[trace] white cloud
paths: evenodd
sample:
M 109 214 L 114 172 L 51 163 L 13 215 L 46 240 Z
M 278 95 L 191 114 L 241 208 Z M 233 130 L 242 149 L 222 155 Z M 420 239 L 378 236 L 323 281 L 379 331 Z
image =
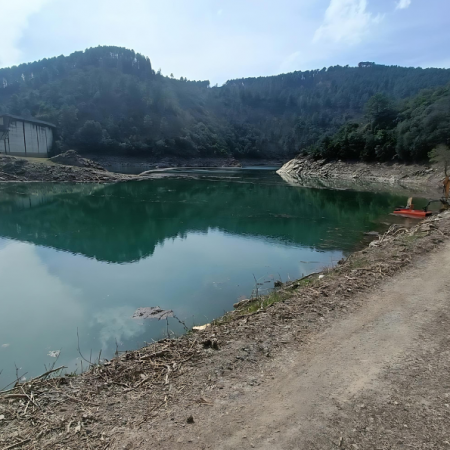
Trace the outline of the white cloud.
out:
M 50 271 L 48 267 L 38 254 L 37 246 L 11 241 L 0 252 L 0 277 L 2 312 L 0 316 L 0 327 L 1 333 L 14 349 L 14 359 L 18 360 L 27 361 L 27 367 L 36 368 L 41 365 L 43 359 L 50 349 L 61 348 L 73 348 L 74 336 L 74 330 L 86 320 L 82 303 L 83 298 L 82 290 L 65 283 Z M 1 365 L 7 369 L 10 363 L 7 356 L 3 353 L 0 359 Z M 4 343 L 1 348 L 6 348 Z M 11 352 L 9 358 L 13 357 Z
M 19 41 L 28 26 L 30 16 L 38 12 L 47 4 L 52 0 L 16 0 L 13 2 L 9 1 L 0 1 L 0 5 L 2 18 L 1 33 L 0 60 L 0 67 L 8 66 L 16 64 L 20 61 L 21 52 L 19 49 Z
M 313 41 L 317 42 L 322 40 L 326 40 L 338 42 L 345 42 L 351 44 L 356 44 L 362 41 L 363 37 L 368 33 L 372 25 L 379 23 L 382 18 L 380 15 L 375 16 L 371 13 L 367 11 L 367 0 L 331 0 L 329 5 L 325 13 L 325 17 L 322 25 L 316 30 Z
M 103 351 L 114 348 L 116 342 L 120 345 L 122 345 L 123 341 L 143 333 L 142 321 L 131 319 L 137 307 L 129 306 L 121 306 L 117 307 L 106 308 L 94 314 L 94 324 L 102 326 L 99 333 L 100 347 Z
M 396 5 L 396 9 L 404 9 L 408 8 L 411 4 L 411 0 L 399 0 L 397 4 Z

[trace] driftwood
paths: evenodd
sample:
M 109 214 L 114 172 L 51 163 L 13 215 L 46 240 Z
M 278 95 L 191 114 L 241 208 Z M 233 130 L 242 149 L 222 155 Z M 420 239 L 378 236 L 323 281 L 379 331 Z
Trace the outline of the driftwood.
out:
M 32 440 L 30 439 L 26 439 L 19 442 L 18 442 L 2 449 L 3 450 L 8 450 L 13 449 L 26 444 L 30 442 Z

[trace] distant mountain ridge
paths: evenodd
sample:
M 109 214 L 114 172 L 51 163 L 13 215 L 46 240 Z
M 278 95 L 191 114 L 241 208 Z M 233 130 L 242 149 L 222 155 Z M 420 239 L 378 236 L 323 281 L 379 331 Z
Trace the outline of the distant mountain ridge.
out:
M 337 66 L 310 71 L 301 71 L 273 76 L 230 80 L 220 87 L 211 87 L 209 81 L 189 81 L 185 78 L 175 79 L 154 71 L 149 58 L 126 48 L 102 46 L 75 53 L 8 68 L 0 69 L 0 112 L 33 117 L 57 124 L 58 128 L 54 152 L 59 152 L 71 148 L 81 151 L 109 154 L 133 154 L 159 156 L 174 155 L 188 157 L 210 156 L 259 157 L 278 157 L 289 158 L 301 152 L 332 157 L 387 160 L 393 157 L 407 161 L 423 159 L 432 146 L 450 138 L 441 123 L 448 119 L 447 102 L 450 70 L 411 68 L 378 65 L 371 62 L 361 62 L 359 67 Z M 335 152 L 328 144 L 340 133 L 344 135 L 340 142 L 345 148 L 348 135 L 363 127 L 365 137 L 349 144 L 366 147 L 367 141 L 373 141 L 372 149 Z M 439 132 L 430 140 L 421 141 L 420 150 L 412 149 L 418 125 Z M 369 114 L 367 106 L 375 95 L 383 109 L 384 120 Z M 385 146 L 387 137 L 380 137 L 380 131 L 389 133 L 389 145 Z

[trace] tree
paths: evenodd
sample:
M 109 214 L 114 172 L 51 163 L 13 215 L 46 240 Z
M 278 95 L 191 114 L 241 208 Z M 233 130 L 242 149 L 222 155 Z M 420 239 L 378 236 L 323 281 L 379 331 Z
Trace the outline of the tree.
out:
M 71 138 L 75 132 L 78 121 L 78 116 L 77 118 L 78 111 L 76 107 L 72 105 L 70 106 L 64 105 L 60 111 L 59 118 L 60 134 L 64 135 Z
M 35 118 L 57 124 L 58 147 L 113 153 L 117 151 L 138 152 L 158 151 L 162 156 L 171 152 L 178 155 L 199 154 L 210 156 L 221 154 L 275 158 L 305 152 L 332 158 L 372 159 L 387 160 L 395 156 L 401 161 L 426 160 L 428 153 L 440 143 L 450 144 L 450 69 L 420 69 L 378 65 L 363 61 L 365 68 L 336 66 L 320 70 L 299 71 L 275 76 L 229 80 L 224 85 L 210 88 L 209 81 L 190 81 L 183 77 L 179 80 L 153 71 L 149 59 L 131 50 L 112 46 L 101 46 L 72 54 L 7 68 L 0 68 L 0 108 L 2 112 L 18 115 L 27 109 Z M 165 145 L 156 145 L 161 139 Z
M 96 147 L 100 145 L 102 141 L 103 136 L 103 132 L 102 127 L 100 123 L 92 120 L 89 120 L 77 131 L 76 136 L 76 140 L 80 145 L 86 149 L 91 149 Z
M 448 176 L 448 168 L 450 165 L 450 150 L 448 146 L 443 144 L 441 144 L 429 152 L 428 157 L 429 155 L 430 162 L 445 166 L 444 167 L 445 176 Z
M 396 115 L 395 110 L 391 107 L 392 102 L 387 96 L 381 93 L 377 93 L 368 100 L 365 106 L 365 112 L 367 117 L 371 120 L 374 125 L 378 125 L 382 124 L 386 126 L 395 119 Z

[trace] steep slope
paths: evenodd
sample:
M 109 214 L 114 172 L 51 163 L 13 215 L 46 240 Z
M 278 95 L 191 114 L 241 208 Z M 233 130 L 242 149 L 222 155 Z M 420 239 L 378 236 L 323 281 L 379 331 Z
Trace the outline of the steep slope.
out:
M 394 159 L 410 161 L 425 161 L 430 150 L 438 145 L 450 143 L 450 85 L 424 90 L 414 97 L 395 106 L 389 99 L 381 94 L 377 94 L 366 103 L 366 115 L 362 121 L 349 121 L 344 125 L 333 135 L 324 135 L 315 144 L 302 149 L 304 154 L 311 154 L 316 158 L 341 159 L 361 159 L 367 161 L 386 161 Z
M 56 123 L 58 127 L 55 153 L 72 147 L 77 150 L 110 154 L 136 154 L 158 156 L 173 154 L 187 157 L 228 155 L 258 157 L 278 156 L 288 158 L 316 143 L 324 136 L 335 132 L 349 120 L 362 120 L 364 107 L 374 94 L 381 93 L 389 97 L 394 104 L 417 94 L 422 90 L 446 85 L 450 80 L 450 69 L 427 69 L 363 64 L 358 67 L 333 67 L 267 77 L 230 80 L 222 86 L 210 87 L 209 81 L 189 81 L 185 78 L 175 79 L 154 71 L 148 58 L 125 48 L 103 46 L 15 67 L 0 69 L 0 112 L 32 116 Z

